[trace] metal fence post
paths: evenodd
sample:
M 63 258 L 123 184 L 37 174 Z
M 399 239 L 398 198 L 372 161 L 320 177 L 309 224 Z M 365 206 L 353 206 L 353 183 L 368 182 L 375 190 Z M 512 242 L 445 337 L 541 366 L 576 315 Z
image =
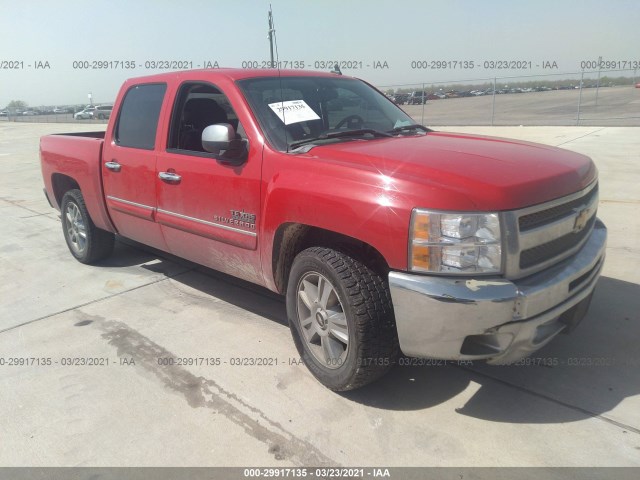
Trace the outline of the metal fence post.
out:
M 425 83 L 422 83 L 421 97 L 422 99 L 422 115 L 421 124 L 424 125 L 425 121 L 424 115 L 425 111 L 425 105 L 427 100 L 425 90 Z
M 598 98 L 600 83 L 601 70 L 602 60 L 602 56 L 600 56 L 598 60 L 598 73 L 596 89 L 595 102 L 596 107 L 598 104 Z
M 578 105 L 577 116 L 576 126 L 579 126 L 580 122 L 580 112 L 581 106 L 582 90 L 583 86 L 584 70 L 583 70 L 581 74 L 580 86 L 579 99 Z
M 495 107 L 496 91 L 497 77 L 494 77 L 493 86 L 493 90 L 492 107 L 491 122 L 491 126 L 494 126 Z

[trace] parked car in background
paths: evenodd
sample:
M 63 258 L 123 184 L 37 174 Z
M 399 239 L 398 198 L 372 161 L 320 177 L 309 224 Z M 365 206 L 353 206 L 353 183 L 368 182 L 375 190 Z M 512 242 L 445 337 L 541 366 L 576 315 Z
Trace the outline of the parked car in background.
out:
M 397 105 L 402 105 L 406 103 L 410 94 L 403 93 L 399 93 L 394 95 L 393 102 Z
M 408 98 L 407 103 L 411 105 L 421 105 L 426 103 L 427 99 L 427 93 L 422 91 L 415 91 L 410 94 Z
M 74 114 L 74 118 L 77 119 L 93 119 L 95 107 L 94 107 L 90 109 L 85 108 L 84 110 L 83 110 Z
M 36 111 L 32 110 L 27 110 L 22 113 L 23 116 L 34 116 L 39 114 Z
M 102 106 L 97 106 L 93 112 L 93 118 L 96 118 L 101 120 L 105 119 L 109 119 L 112 111 L 113 107 L 112 105 L 100 105 Z
M 8 111 L 4 110 L 2 111 L 0 111 L 0 116 L 8 116 Z

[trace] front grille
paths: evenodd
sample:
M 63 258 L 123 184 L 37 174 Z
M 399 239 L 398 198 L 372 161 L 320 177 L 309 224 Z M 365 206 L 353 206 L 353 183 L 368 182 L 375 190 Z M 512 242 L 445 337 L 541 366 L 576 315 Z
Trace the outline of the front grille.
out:
M 559 219 L 572 212 L 575 208 L 589 204 L 594 197 L 598 194 L 598 186 L 596 185 L 593 189 L 584 196 L 560 205 L 555 206 L 550 208 L 525 215 L 519 218 L 518 222 L 520 231 L 523 232 L 554 221 Z
M 504 220 L 510 229 L 516 230 L 516 235 L 507 238 L 507 253 L 505 272 L 507 278 L 516 279 L 526 277 L 563 260 L 574 254 L 586 241 L 593 230 L 595 224 L 598 199 L 598 184 L 594 183 L 586 188 L 573 194 L 530 207 L 504 213 Z M 585 221 L 587 222 L 579 232 L 571 231 Z
M 520 259 L 520 268 L 523 269 L 529 268 L 549 260 L 566 252 L 577 245 L 589 235 L 595 222 L 596 217 L 594 214 L 584 228 L 580 231 L 576 233 L 571 233 L 546 243 L 528 249 L 521 252 Z

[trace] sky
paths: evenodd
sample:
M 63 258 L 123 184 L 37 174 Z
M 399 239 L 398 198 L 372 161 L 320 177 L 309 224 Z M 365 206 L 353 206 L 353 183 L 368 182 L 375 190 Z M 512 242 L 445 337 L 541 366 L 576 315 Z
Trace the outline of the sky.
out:
M 525 75 L 561 74 L 598 69 L 582 62 L 596 62 L 600 56 L 616 68 L 640 68 L 640 0 L 485 0 L 314 0 L 190 0 L 186 2 L 163 0 L 0 0 L 0 109 L 12 100 L 25 100 L 30 106 L 86 104 L 90 92 L 94 103 L 112 103 L 122 82 L 127 78 L 163 72 L 167 62 L 182 62 L 182 67 L 196 68 L 206 66 L 232 67 L 261 66 L 269 60 L 268 11 L 271 3 L 275 22 L 278 56 L 283 68 L 292 66 L 315 70 L 329 70 L 328 65 L 340 60 L 343 73 L 364 79 L 377 86 L 402 85 Z

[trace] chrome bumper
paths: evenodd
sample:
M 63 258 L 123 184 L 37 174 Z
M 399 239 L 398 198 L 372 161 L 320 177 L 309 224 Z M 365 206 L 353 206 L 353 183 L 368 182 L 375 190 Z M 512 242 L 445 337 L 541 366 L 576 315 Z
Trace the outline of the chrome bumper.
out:
M 487 359 L 492 364 L 510 363 L 527 355 L 542 347 L 563 330 L 570 331 L 585 315 L 604 261 L 607 234 L 605 225 L 597 219 L 589 239 L 575 255 L 545 270 L 520 280 L 512 281 L 501 278 L 456 279 L 451 277 L 429 276 L 392 272 L 388 275 L 401 350 L 406 356 L 459 360 Z

